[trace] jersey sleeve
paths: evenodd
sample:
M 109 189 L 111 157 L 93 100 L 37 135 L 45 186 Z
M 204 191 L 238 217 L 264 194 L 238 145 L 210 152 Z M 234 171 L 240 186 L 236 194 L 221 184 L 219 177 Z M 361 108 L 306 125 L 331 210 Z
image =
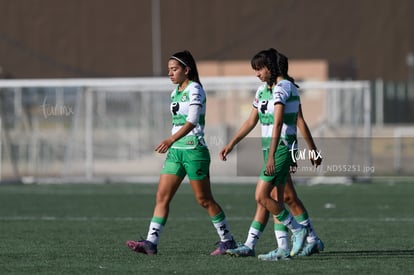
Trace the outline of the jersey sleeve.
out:
M 193 84 L 190 88 L 189 97 L 190 95 L 190 101 L 189 105 L 197 105 L 201 106 L 204 104 L 205 100 L 205 95 L 204 91 L 201 86 L 197 83 L 196 82 L 194 86 Z
M 276 85 L 273 90 L 273 94 L 274 104 L 281 103 L 281 104 L 286 105 L 286 103 L 290 95 L 289 91 L 288 86 L 284 85 L 286 83 L 281 82 Z
M 259 105 L 259 94 L 262 88 L 263 87 L 259 87 L 256 92 L 255 95 L 252 106 L 257 109 Z

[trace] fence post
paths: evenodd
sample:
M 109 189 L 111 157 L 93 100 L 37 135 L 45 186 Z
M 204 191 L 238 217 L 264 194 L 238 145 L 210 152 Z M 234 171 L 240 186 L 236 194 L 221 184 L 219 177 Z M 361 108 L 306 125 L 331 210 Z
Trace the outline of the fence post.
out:
M 86 95 L 85 102 L 86 100 L 85 111 L 85 162 L 85 167 L 86 177 L 89 181 L 93 176 L 93 94 L 92 90 L 88 88 L 86 91 Z
M 383 108 L 384 100 L 384 83 L 382 79 L 377 79 L 375 82 L 375 94 L 376 100 L 375 104 L 376 104 L 375 108 L 376 114 L 375 119 L 376 117 L 375 125 L 381 127 L 383 126 L 384 118 L 384 106 Z
M 366 81 L 364 85 L 363 92 L 363 99 L 364 105 L 363 103 L 364 121 L 364 133 L 365 145 L 367 157 L 367 162 L 368 167 L 372 167 L 372 153 L 371 144 L 372 132 L 371 111 L 371 105 L 372 101 L 371 94 L 370 82 Z M 370 179 L 371 177 L 371 172 L 366 176 Z

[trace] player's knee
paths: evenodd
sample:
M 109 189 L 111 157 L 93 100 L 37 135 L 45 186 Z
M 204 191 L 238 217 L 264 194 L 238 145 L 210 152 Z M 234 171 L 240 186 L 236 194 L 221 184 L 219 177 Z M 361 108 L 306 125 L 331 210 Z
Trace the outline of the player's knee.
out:
M 284 194 L 284 203 L 290 206 L 291 205 L 295 202 L 295 198 L 292 196 L 288 194 Z
M 163 195 L 157 194 L 156 197 L 156 204 L 159 205 L 168 205 L 171 200 L 171 197 Z
M 209 198 L 203 197 L 197 197 L 196 199 L 198 204 L 204 208 L 208 208 L 213 204 L 213 200 Z
M 262 206 L 266 205 L 265 204 L 266 199 L 263 195 L 257 194 L 255 196 L 256 203 Z

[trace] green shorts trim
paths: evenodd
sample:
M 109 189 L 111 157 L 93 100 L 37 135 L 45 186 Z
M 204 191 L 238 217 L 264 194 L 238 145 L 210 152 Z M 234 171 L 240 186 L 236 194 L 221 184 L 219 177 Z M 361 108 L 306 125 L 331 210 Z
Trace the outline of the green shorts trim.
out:
M 202 145 L 198 145 L 193 149 L 184 149 L 170 148 L 168 152 L 167 156 L 162 169 L 161 174 L 171 174 L 179 176 L 180 178 L 184 178 L 187 174 L 190 180 L 202 180 L 209 176 L 210 154 L 208 148 Z
M 275 169 L 275 174 L 271 176 L 265 175 L 266 169 L 266 164 L 269 150 L 263 150 L 264 162 L 260 174 L 260 179 L 266 182 L 269 182 L 276 186 L 276 185 L 285 184 L 288 176 L 290 167 L 293 162 L 291 156 L 291 152 L 288 146 L 282 145 L 278 145 L 275 155 L 275 160 L 276 164 Z

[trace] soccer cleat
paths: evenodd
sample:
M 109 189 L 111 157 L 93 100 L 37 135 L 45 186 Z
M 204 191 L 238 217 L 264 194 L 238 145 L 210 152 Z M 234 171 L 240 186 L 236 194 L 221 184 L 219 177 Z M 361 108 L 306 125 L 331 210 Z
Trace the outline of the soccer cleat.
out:
M 273 250 L 266 254 L 257 255 L 259 260 L 268 261 L 289 260 L 290 260 L 290 255 L 288 250 L 278 248 L 274 250 Z
M 304 227 L 292 234 L 292 248 L 290 252 L 290 256 L 294 256 L 297 255 L 302 248 L 305 242 L 308 232 L 306 228 Z
M 320 253 L 319 252 L 324 250 L 324 244 L 319 238 L 313 242 L 309 243 L 306 243 L 304 247 L 300 253 L 299 252 L 299 256 L 309 256 L 316 253 Z
M 157 254 L 157 245 L 151 242 L 146 240 L 142 240 L 138 241 L 128 240 L 126 243 L 127 246 L 132 250 L 136 252 L 137 252 L 149 255 L 153 255 Z
M 236 248 L 232 249 L 228 249 L 226 250 L 226 254 L 237 257 L 246 257 L 255 256 L 255 251 L 249 247 L 243 244 L 244 245 L 241 245 Z
M 231 240 L 222 242 L 218 242 L 219 246 L 212 252 L 209 254 L 213 256 L 222 255 L 226 254 L 226 251 L 229 249 L 233 249 L 237 247 L 236 243 L 233 239 Z

